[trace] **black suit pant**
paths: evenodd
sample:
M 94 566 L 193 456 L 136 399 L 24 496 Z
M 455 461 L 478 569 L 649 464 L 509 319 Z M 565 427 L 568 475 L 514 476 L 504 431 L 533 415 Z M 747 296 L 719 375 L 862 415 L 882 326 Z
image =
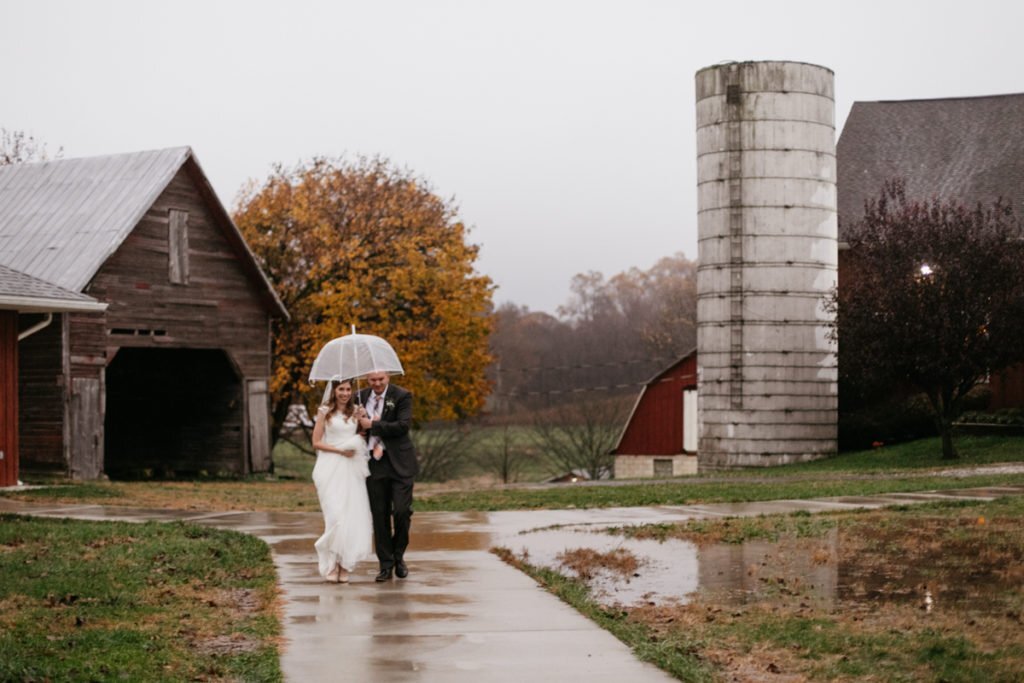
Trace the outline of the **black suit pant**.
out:
M 413 492 L 413 480 L 398 477 L 391 471 L 390 476 L 379 473 L 366 479 L 374 529 L 375 549 L 381 569 L 393 568 L 397 561 L 401 561 L 409 542 L 409 532 L 411 524 Z

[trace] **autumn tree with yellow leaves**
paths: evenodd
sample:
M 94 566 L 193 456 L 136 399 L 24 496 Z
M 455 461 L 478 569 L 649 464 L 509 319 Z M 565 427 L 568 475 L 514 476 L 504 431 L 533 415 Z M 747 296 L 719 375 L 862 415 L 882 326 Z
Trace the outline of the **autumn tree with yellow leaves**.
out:
M 356 160 L 317 158 L 292 168 L 277 166 L 263 184 L 253 183 L 243 192 L 233 217 L 291 315 L 291 320 L 275 320 L 271 389 L 275 438 L 279 433 L 291 403 L 304 402 L 311 407 L 320 397 L 323 389 L 308 386 L 309 368 L 324 342 L 347 333 L 354 324 L 359 332 L 384 337 L 396 348 L 407 374 L 399 382 L 415 393 L 417 422 L 466 418 L 479 412 L 490 389 L 484 373 L 489 363 L 488 340 L 492 325 L 492 281 L 474 270 L 478 247 L 467 242 L 467 229 L 457 218 L 453 201 L 439 199 L 426 182 L 380 158 Z

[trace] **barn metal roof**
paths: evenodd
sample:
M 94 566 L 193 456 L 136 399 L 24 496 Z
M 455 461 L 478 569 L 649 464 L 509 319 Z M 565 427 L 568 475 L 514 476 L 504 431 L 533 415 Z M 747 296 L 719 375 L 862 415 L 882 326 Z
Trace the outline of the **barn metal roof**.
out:
M 102 311 L 107 306 L 86 295 L 64 289 L 58 286 L 4 266 L 0 264 L 0 310 L 16 310 L 24 312 L 35 312 Z
M 837 145 L 837 178 L 840 239 L 844 237 L 846 227 L 862 219 L 865 199 L 877 197 L 885 181 L 898 176 L 906 179 L 908 196 L 919 198 L 955 198 L 970 205 L 980 202 L 988 204 L 1000 197 L 1011 200 L 1019 216 L 1024 213 L 1024 93 L 991 96 L 897 101 L 855 102 L 847 119 Z
M 131 153 L 0 166 L 0 264 L 73 292 L 81 292 L 105 262 L 123 242 L 183 166 L 188 162 L 190 172 L 230 242 L 242 257 L 243 265 L 263 289 L 268 305 L 279 315 L 287 317 L 288 313 L 202 171 L 191 149 L 187 146 Z
M 163 150 L 0 166 L 0 264 L 74 291 L 81 291 L 111 254 L 116 250 L 169 183 L 191 153 L 187 146 Z

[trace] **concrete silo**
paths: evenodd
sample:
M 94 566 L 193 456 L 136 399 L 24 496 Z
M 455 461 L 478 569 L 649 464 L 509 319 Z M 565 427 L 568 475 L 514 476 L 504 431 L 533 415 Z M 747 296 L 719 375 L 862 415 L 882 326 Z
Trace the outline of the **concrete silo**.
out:
M 826 338 L 830 319 L 822 304 L 837 278 L 837 226 L 833 72 L 820 66 L 791 62 L 722 63 L 696 73 L 697 122 L 699 271 L 698 280 L 699 465 L 703 468 L 775 465 L 818 458 L 837 451 L 837 361 L 835 345 Z

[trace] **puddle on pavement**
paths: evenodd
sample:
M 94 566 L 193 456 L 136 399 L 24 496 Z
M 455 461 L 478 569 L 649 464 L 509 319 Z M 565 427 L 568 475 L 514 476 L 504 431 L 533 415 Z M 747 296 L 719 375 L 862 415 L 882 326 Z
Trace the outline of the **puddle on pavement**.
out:
M 585 547 L 603 554 L 625 549 L 640 562 L 633 575 L 624 576 L 600 567 L 592 570 L 588 581 L 594 598 L 603 605 L 684 604 L 701 597 L 736 605 L 797 596 L 827 608 L 858 603 L 868 605 L 880 602 L 916 605 L 924 612 L 947 610 L 985 612 L 1000 606 L 999 595 L 1021 587 L 1011 576 L 1000 577 L 998 571 L 954 559 L 947 565 L 940 560 L 914 566 L 890 558 L 883 562 L 858 555 L 843 559 L 838 531 L 834 529 L 817 538 L 787 539 L 781 542 L 749 541 L 739 544 L 712 544 L 700 547 L 688 541 L 673 539 L 663 540 L 633 539 L 586 529 L 564 528 L 529 532 L 505 538 L 499 544 L 534 566 L 545 567 L 576 578 L 578 574 L 568 568 L 564 553 Z
M 418 552 L 440 550 L 456 550 L 460 551 L 475 550 L 486 551 L 491 546 L 492 538 L 491 533 L 466 531 L 436 531 L 432 529 L 421 530 L 417 529 L 412 535 L 409 548 L 410 552 Z
M 446 593 L 431 593 L 383 592 L 360 596 L 358 599 L 368 602 L 383 603 L 407 604 L 413 602 L 417 602 L 435 605 L 450 605 L 465 604 L 470 602 L 468 598 L 458 595 Z
M 641 561 L 634 576 L 624 577 L 607 571 L 596 571 L 589 582 L 595 598 L 604 604 L 630 605 L 647 600 L 677 599 L 692 593 L 699 588 L 699 568 L 697 546 L 685 541 L 670 541 L 662 543 L 654 540 L 629 539 L 596 531 L 564 529 L 534 531 L 504 538 L 497 544 L 507 548 L 515 555 L 536 566 L 545 567 L 571 575 L 561 564 L 557 557 L 562 553 L 581 548 L 589 548 L 600 553 L 608 553 L 625 548 Z
M 280 555 L 292 555 L 307 556 L 315 552 L 314 548 L 314 544 L 318 537 L 311 536 L 302 536 L 297 538 L 288 538 L 270 543 L 271 547 L 275 554 Z
M 450 612 L 390 612 L 386 614 L 374 615 L 372 620 L 384 622 L 388 624 L 398 623 L 404 621 L 453 621 L 467 618 L 465 614 Z M 289 617 L 289 623 L 296 624 L 311 624 L 334 621 L 338 619 L 335 613 L 325 613 L 323 614 L 306 614 Z

